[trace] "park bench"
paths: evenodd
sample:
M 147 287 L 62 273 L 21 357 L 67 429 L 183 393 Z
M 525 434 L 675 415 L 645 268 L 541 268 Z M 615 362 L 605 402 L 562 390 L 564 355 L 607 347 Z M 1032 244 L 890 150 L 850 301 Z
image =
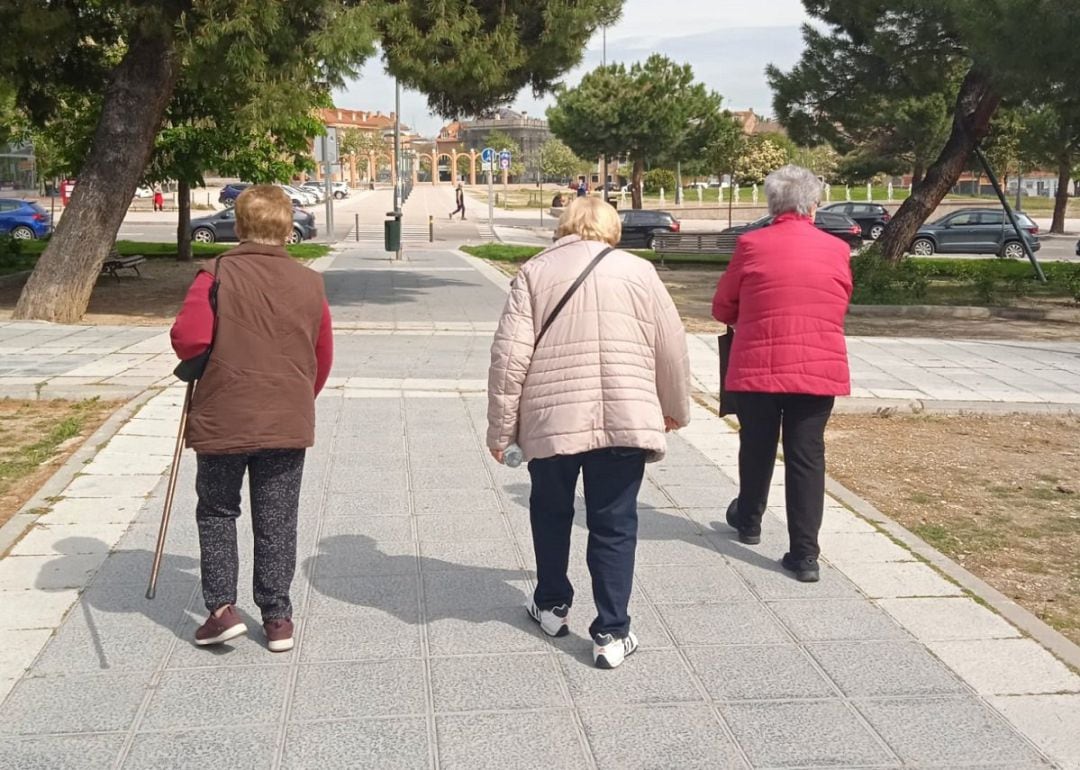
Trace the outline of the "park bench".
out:
M 101 270 L 102 275 L 110 275 L 115 278 L 120 279 L 120 270 L 131 270 L 135 272 L 136 276 L 142 277 L 138 266 L 146 261 L 146 257 L 141 255 L 121 256 L 115 248 L 110 251 L 103 264 Z
M 702 255 L 730 257 L 734 252 L 736 241 L 739 235 L 719 232 L 686 232 L 670 233 L 664 232 L 654 234 L 654 249 L 658 255 Z

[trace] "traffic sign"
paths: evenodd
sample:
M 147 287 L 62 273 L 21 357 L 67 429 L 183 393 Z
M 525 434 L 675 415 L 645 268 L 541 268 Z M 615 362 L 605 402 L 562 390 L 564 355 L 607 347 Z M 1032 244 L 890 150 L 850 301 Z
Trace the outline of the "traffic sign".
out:
M 486 146 L 481 153 L 481 160 L 486 166 L 494 163 L 496 154 L 494 149 Z
M 511 152 L 508 150 L 504 150 L 499 153 L 499 165 L 502 170 L 509 170 L 511 163 Z

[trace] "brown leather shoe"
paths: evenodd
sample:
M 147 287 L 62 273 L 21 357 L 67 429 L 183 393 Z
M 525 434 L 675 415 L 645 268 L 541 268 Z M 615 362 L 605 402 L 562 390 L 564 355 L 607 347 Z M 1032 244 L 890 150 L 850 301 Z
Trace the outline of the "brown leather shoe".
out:
M 205 646 L 223 643 L 246 633 L 247 627 L 233 606 L 229 605 L 219 617 L 212 614 L 195 633 L 195 644 L 199 646 Z
M 282 619 L 274 619 L 264 622 L 263 626 L 267 641 L 268 649 L 273 652 L 283 652 L 291 650 L 294 646 L 293 633 L 293 624 L 290 619 L 284 618 Z

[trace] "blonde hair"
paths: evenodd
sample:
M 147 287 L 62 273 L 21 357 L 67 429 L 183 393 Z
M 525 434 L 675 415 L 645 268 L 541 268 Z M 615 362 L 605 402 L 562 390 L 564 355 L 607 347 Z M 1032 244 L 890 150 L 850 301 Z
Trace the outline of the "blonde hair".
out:
M 614 207 L 600 198 L 588 197 L 577 197 L 570 203 L 560 217 L 556 233 L 557 239 L 569 235 L 578 235 L 584 240 L 604 242 L 615 247 L 621 239 L 621 221 Z
M 282 188 L 272 185 L 253 185 L 245 190 L 237 197 L 235 206 L 236 222 L 236 233 L 240 240 L 267 245 L 283 245 L 288 241 L 293 229 L 293 210 L 292 201 Z

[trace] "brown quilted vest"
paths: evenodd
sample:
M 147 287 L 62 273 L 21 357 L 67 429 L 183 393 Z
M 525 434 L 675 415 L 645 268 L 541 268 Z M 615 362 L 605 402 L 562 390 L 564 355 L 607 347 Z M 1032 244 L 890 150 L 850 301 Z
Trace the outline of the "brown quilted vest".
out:
M 245 242 L 223 255 L 219 269 L 218 317 L 215 344 L 206 369 L 195 390 L 186 433 L 187 444 L 199 454 L 237 454 L 269 449 L 306 448 L 313 445 L 315 430 L 314 388 L 317 370 L 315 349 L 321 325 L 325 296 L 322 276 L 291 259 L 284 248 Z M 213 274 L 215 264 L 211 261 L 203 268 Z

